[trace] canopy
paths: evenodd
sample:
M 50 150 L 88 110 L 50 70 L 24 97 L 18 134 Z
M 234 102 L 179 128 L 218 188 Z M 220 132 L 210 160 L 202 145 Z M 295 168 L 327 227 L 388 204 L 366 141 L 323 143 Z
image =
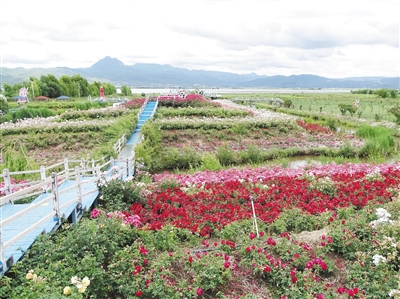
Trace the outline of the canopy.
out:
M 45 96 L 41 96 L 43 95 L 39 96 L 38 96 L 33 99 L 37 100 L 49 100 L 49 98 Z
M 20 95 L 12 97 L 12 99 L 17 100 L 18 103 L 25 103 L 29 102 L 29 101 L 28 97 L 24 96 L 21 96 Z
M 57 97 L 56 99 L 61 100 L 69 99 L 70 97 L 62 95 L 62 96 Z
M 11 98 L 15 100 L 16 98 L 18 100 L 23 99 L 27 99 L 27 97 L 25 96 L 21 96 L 17 95 L 19 96 L 15 96 Z

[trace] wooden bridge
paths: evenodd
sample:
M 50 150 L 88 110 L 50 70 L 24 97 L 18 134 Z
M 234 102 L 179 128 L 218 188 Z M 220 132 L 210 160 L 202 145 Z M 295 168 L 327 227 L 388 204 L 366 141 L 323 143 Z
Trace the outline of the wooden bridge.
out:
M 123 179 L 134 175 L 134 147 L 139 141 L 140 129 L 144 122 L 154 116 L 158 102 L 145 102 L 138 114 L 138 124 L 130 139 L 123 135 L 113 147 L 119 157 L 100 164 L 100 161 L 72 160 L 66 159 L 59 163 L 46 167 L 42 166 L 37 170 L 14 172 L 10 172 L 5 168 L 0 176 L 5 181 L 2 190 L 6 195 L 0 198 L 0 276 L 10 269 L 12 265 L 22 258 L 25 252 L 34 242 L 40 234 L 54 232 L 61 224 L 62 219 L 75 223 L 79 221 L 84 211 L 88 210 L 97 205 L 97 199 L 99 195 L 97 184 L 100 180 Z M 29 174 L 38 178 L 37 180 L 19 184 L 12 184 L 12 178 L 24 174 Z M 19 203 L 27 199 L 32 199 L 27 203 Z

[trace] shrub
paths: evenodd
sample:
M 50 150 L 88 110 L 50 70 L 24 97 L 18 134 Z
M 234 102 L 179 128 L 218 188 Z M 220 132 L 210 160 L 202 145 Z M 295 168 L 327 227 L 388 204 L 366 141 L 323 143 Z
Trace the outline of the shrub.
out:
M 162 156 L 162 160 L 160 165 L 161 169 L 186 169 L 195 168 L 201 165 L 202 161 L 201 154 L 196 150 L 191 147 L 186 146 L 180 149 L 176 148 L 168 148 L 163 150 Z
M 222 169 L 222 167 L 217 157 L 214 155 L 210 153 L 207 153 L 202 156 L 202 160 L 200 168 L 201 171 L 209 170 L 213 171 Z
M 273 232 L 279 234 L 290 231 L 292 232 L 299 233 L 303 231 L 311 231 L 315 228 L 316 224 L 316 218 L 303 212 L 297 208 L 290 209 L 285 209 L 279 216 L 270 226 Z
M 227 145 L 225 142 L 222 146 L 218 147 L 216 154 L 216 156 L 219 161 L 221 165 L 226 166 L 232 165 L 236 165 L 237 161 L 236 160 L 235 153 L 230 147 L 229 149 Z
M 356 135 L 367 140 L 364 146 L 360 151 L 360 155 L 369 157 L 378 156 L 387 156 L 394 153 L 396 150 L 396 144 L 390 130 L 384 127 L 378 126 L 374 127 L 370 126 L 363 126 L 356 130 Z

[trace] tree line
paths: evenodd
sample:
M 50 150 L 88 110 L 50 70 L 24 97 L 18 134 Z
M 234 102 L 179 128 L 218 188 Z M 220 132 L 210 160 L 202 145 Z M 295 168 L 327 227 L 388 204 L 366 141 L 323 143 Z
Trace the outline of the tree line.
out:
M 45 96 L 51 98 L 56 98 L 62 95 L 78 98 L 91 96 L 96 97 L 100 97 L 100 86 L 103 86 L 105 96 L 118 93 L 115 86 L 109 83 L 103 82 L 96 82 L 90 83 L 78 74 L 71 76 L 64 75 L 57 79 L 52 73 L 47 75 L 41 75 L 39 79 L 32 77 L 26 81 L 12 85 L 3 82 L 3 88 L 2 93 L 5 97 L 10 98 L 19 94 L 19 89 L 23 87 L 28 88 L 28 97 L 33 99 L 38 96 Z
M 398 96 L 398 90 L 394 89 L 390 89 L 382 88 L 376 90 L 368 89 L 352 90 L 351 93 L 354 94 L 372 94 L 377 95 L 382 98 L 397 98 Z

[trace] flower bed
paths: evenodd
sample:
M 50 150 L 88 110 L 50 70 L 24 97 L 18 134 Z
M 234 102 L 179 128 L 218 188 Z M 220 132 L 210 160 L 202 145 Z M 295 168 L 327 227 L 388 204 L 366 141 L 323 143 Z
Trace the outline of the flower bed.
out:
M 154 190 L 160 190 L 163 182 L 173 181 L 177 183 L 176 187 L 162 191 L 154 192 L 147 196 L 147 205 L 142 209 L 136 205 L 131 207 L 151 229 L 158 229 L 167 223 L 182 228 L 186 228 L 203 236 L 211 235 L 214 229 L 218 230 L 232 222 L 252 217 L 250 198 L 254 198 L 254 206 L 257 217 L 267 223 L 273 222 L 284 209 L 298 208 L 306 214 L 315 215 L 345 207 L 352 206 L 359 208 L 371 203 L 380 204 L 390 201 L 393 194 L 390 192 L 400 184 L 400 164 L 391 165 L 383 164 L 377 166 L 367 165 L 349 164 L 341 165 L 331 164 L 308 169 L 301 168 L 295 169 L 274 168 L 247 169 L 239 170 L 235 169 L 213 172 L 200 172 L 193 175 L 175 175 L 167 174 L 153 175 L 157 184 L 153 186 Z M 328 177 L 332 182 L 328 187 L 322 179 Z M 377 174 L 377 180 L 371 180 L 371 174 Z

